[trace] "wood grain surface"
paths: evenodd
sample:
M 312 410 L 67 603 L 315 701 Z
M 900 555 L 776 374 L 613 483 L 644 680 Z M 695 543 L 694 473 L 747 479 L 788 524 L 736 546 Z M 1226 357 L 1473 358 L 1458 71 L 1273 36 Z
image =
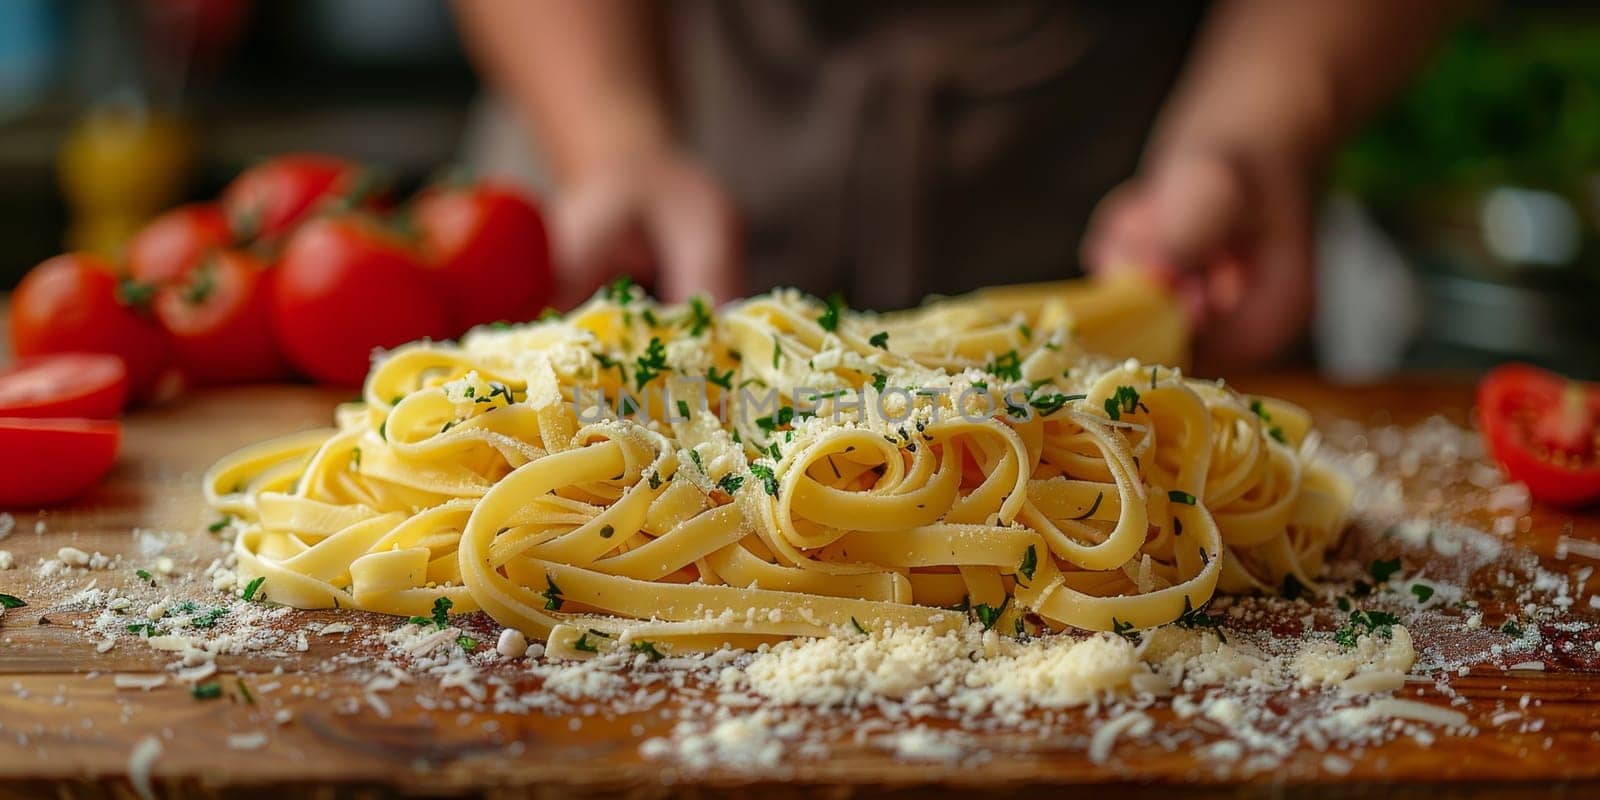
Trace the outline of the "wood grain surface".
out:
M 294 430 L 327 425 L 333 404 L 348 394 L 288 385 L 210 391 L 131 417 L 119 466 L 102 487 L 69 506 L 44 512 L 15 511 L 16 529 L 0 546 L 14 553 L 19 568 L 0 573 L 0 589 L 31 601 L 0 621 L 0 797 L 128 797 L 128 757 L 138 740 L 155 735 L 165 743 L 154 770 L 156 794 L 173 797 L 267 797 L 471 794 L 486 796 L 608 796 L 919 797 L 934 793 L 1037 797 L 1103 790 L 1129 796 L 1368 796 L 1600 796 L 1600 682 L 1584 672 L 1479 670 L 1453 681 L 1481 735 L 1440 738 L 1429 747 L 1407 737 L 1353 755 L 1348 775 L 1324 771 L 1321 752 L 1299 752 L 1279 770 L 1243 778 L 1219 776 L 1186 750 L 1136 742 L 1119 746 L 1111 764 L 1093 765 L 1082 751 L 1083 729 L 1069 723 L 1050 736 L 997 736 L 991 760 L 947 765 L 897 761 L 882 750 L 852 744 L 850 727 L 819 714 L 816 724 L 838 733 L 832 757 L 765 772 L 684 772 L 640 757 L 641 736 L 668 736 L 673 721 L 660 712 L 584 719 L 423 708 L 403 687 L 386 695 L 393 716 L 339 712 L 340 701 L 362 694 L 355 678 L 325 666 L 344 646 L 334 637 L 313 637 L 308 651 L 290 658 L 222 657 L 224 699 L 199 703 L 173 685 L 147 692 L 114 688 L 109 673 L 160 673 L 172 656 L 127 643 L 100 654 L 74 623 L 82 614 L 49 612 L 61 589 L 34 576 L 31 566 L 63 546 L 135 557 L 133 528 L 182 532 L 167 552 L 184 570 L 200 570 L 220 553 L 198 490 L 198 475 L 216 458 L 238 446 Z M 1438 412 L 1464 422 L 1471 398 L 1468 383 L 1425 379 L 1363 388 L 1336 388 L 1299 376 L 1273 376 L 1238 382 L 1249 391 L 1275 394 L 1311 407 L 1321 419 L 1406 422 Z M 1518 542 L 1550 557 L 1560 534 L 1600 538 L 1600 517 L 1536 508 L 1531 530 L 1517 534 Z M 1527 733 L 1488 724 L 1497 704 L 1512 705 L 1528 694 L 1545 726 Z M 235 673 L 251 685 L 280 682 L 279 690 L 246 704 L 234 688 Z M 267 730 L 264 748 L 245 751 L 226 746 L 228 735 Z M 93 574 L 102 586 L 135 582 L 130 567 Z M 1411 684 L 1402 696 L 1439 701 L 1431 686 Z M 293 612 L 294 624 L 334 618 L 337 612 Z M 1591 563 L 1575 558 L 1546 562 L 1561 573 Z M 272 724 L 279 708 L 291 710 L 293 722 Z

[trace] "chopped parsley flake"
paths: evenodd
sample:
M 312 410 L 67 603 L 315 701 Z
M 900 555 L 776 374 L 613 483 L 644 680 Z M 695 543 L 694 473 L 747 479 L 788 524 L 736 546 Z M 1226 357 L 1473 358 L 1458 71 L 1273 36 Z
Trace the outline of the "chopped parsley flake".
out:
M 889 333 L 885 330 L 872 335 L 869 339 L 869 344 L 874 347 L 887 351 L 888 347 Z
M 409 621 L 413 624 L 424 626 L 431 624 L 439 631 L 449 626 L 448 613 L 453 606 L 453 602 L 450 598 L 441 596 L 435 599 L 432 608 L 431 617 L 412 616 Z
M 1402 565 L 1399 557 L 1386 560 L 1376 560 L 1371 563 L 1369 571 L 1376 583 L 1381 585 L 1387 583 L 1391 576 L 1400 571 Z
M 14 595 L 0 593 L 0 608 L 11 609 L 25 607 L 29 604 Z
M 208 526 L 208 531 L 212 533 L 218 533 L 232 524 L 233 518 L 229 515 L 225 515 Z
M 776 498 L 778 494 L 778 482 L 772 469 L 763 464 L 752 464 L 750 467 L 752 474 L 758 479 L 762 481 L 766 493 Z
M 627 305 L 633 298 L 633 290 L 634 282 L 631 277 L 624 275 L 613 281 L 605 290 L 605 296 L 620 305 Z
M 991 630 L 1002 616 L 1011 601 L 1009 594 L 998 607 L 992 607 L 986 604 L 980 604 L 973 607 L 972 611 L 982 626 L 983 630 Z
M 665 347 L 659 337 L 652 337 L 647 347 L 645 354 L 636 359 L 636 369 L 634 377 L 637 389 L 642 391 L 645 386 L 658 375 L 668 370 Z
M 869 631 L 858 621 L 856 617 L 852 616 L 850 619 L 851 624 L 854 629 L 861 634 L 865 635 L 869 635 Z
M 1185 595 L 1184 602 L 1184 610 L 1176 622 L 1180 627 L 1191 629 L 1207 628 L 1214 631 L 1222 642 L 1227 642 L 1226 637 L 1221 627 L 1224 619 L 1219 615 L 1209 615 L 1204 613 L 1209 604 L 1209 600 L 1197 609 L 1192 606 L 1189 596 Z
M 250 601 L 254 599 L 257 592 L 265 581 L 265 576 L 258 576 L 249 582 L 244 589 L 242 597 L 246 601 Z M 263 599 L 266 595 L 262 595 Z
M 1267 431 L 1269 436 L 1280 443 L 1286 443 L 1286 439 L 1281 426 L 1273 425 L 1271 415 L 1265 408 L 1261 400 L 1255 399 L 1250 402 L 1251 411 L 1267 426 Z
M 1290 600 L 1298 599 L 1309 594 L 1308 589 L 1294 574 L 1290 573 L 1285 575 L 1281 589 L 1281 593 L 1284 598 Z
M 841 294 L 834 293 L 826 300 L 826 308 L 817 319 L 818 325 L 828 332 L 836 332 L 840 317 L 840 312 L 846 308 Z
M 1434 595 L 1435 591 L 1433 587 L 1420 583 L 1411 585 L 1410 589 L 1411 593 L 1416 597 L 1419 603 L 1425 603 Z
M 742 476 L 730 473 L 718 481 L 717 486 L 728 494 L 733 495 L 741 488 L 744 480 Z
M 552 576 L 547 575 L 547 579 L 548 589 L 541 594 L 546 599 L 545 610 L 560 611 L 564 603 L 564 599 L 562 591 L 555 582 Z
M 207 700 L 221 698 L 222 690 L 220 684 L 214 681 L 196 685 L 191 688 L 191 695 L 194 699 L 201 700 Z
M 706 376 L 709 383 L 716 385 L 726 390 L 730 390 L 733 388 L 732 383 L 733 370 L 730 369 L 719 375 L 715 367 L 708 367 Z
M 1170 501 L 1176 503 L 1193 506 L 1197 504 L 1197 498 L 1192 494 L 1179 490 L 1170 490 L 1168 496 Z
M 1020 358 L 1016 350 L 1012 349 L 986 365 L 985 371 L 1003 379 L 1019 382 L 1022 378 Z
M 1029 545 L 1024 555 L 1019 568 L 1018 573 L 1022 575 L 1031 581 L 1034 577 L 1038 563 L 1037 551 L 1035 545 Z
M 467 635 L 460 635 L 455 640 L 457 645 L 464 651 L 471 652 L 475 650 L 478 644 L 476 639 Z
M 1399 622 L 1398 618 L 1386 612 L 1356 609 L 1350 612 L 1349 621 L 1334 633 L 1334 640 L 1343 647 L 1354 647 L 1361 634 L 1378 633 L 1386 637 L 1392 635 L 1392 627 Z
M 598 647 L 588 641 L 588 634 L 586 633 L 579 637 L 573 644 L 573 648 L 578 651 L 594 653 L 598 653 Z
M 1087 519 L 1093 516 L 1098 510 L 1104 498 L 1104 492 L 1099 492 L 1089 508 L 1081 515 L 1071 518 L 1073 521 L 1079 521 Z
M 1113 616 L 1112 620 L 1113 626 L 1113 633 L 1135 644 L 1140 643 L 1142 637 L 1136 630 L 1134 625 L 1130 622 L 1123 621 Z
M 655 662 L 661 660 L 664 656 L 651 641 L 639 640 L 630 643 L 630 650 L 634 652 L 645 654 L 650 662 Z
M 686 321 L 686 326 L 692 336 L 699 336 L 712 325 L 713 320 L 707 304 L 703 298 L 698 295 L 690 299 L 689 315 Z
M 1118 386 L 1113 396 L 1105 400 L 1104 407 L 1108 416 L 1113 420 L 1119 420 L 1123 414 L 1130 414 L 1137 410 L 1143 410 L 1148 412 L 1148 408 L 1141 403 L 1140 396 L 1137 390 L 1130 386 Z

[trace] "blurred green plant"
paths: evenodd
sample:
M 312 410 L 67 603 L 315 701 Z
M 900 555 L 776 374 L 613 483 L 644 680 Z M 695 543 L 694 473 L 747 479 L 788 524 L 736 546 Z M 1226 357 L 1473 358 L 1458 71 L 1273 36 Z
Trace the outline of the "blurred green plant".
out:
M 1442 45 L 1430 65 L 1401 99 L 1340 154 L 1334 173 L 1336 183 L 1357 193 L 1377 208 L 1394 208 L 1440 194 L 1508 183 L 1570 192 L 1600 166 L 1600 20 L 1582 17 L 1563 21 L 1544 20 L 1515 26 L 1475 24 L 1464 26 Z

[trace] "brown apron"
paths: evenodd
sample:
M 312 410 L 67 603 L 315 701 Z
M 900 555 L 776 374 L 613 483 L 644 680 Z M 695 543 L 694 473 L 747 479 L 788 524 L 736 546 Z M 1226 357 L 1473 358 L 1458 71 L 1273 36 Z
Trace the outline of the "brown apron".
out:
M 1202 2 L 805 3 L 798 0 L 682 0 L 673 5 L 669 60 L 685 126 L 699 151 L 726 182 L 745 216 L 751 289 L 790 284 L 820 294 L 839 290 L 858 307 L 891 308 L 913 304 L 929 293 L 956 293 L 987 285 L 1060 278 L 1077 272 L 1076 252 L 1086 218 L 1100 197 L 1133 171 L 1149 125 L 1177 72 L 1204 7 Z

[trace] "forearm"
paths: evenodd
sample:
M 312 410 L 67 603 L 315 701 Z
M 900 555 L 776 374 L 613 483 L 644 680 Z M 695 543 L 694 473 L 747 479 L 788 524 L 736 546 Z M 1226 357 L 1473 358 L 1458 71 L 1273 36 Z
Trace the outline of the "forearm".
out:
M 673 138 L 653 28 L 655 5 L 641 0 L 456 0 L 456 12 L 471 49 L 484 74 L 505 94 L 539 139 L 543 154 L 559 181 L 671 146 Z
M 1206 25 L 1185 76 L 1159 122 L 1148 152 L 1156 157 L 1177 149 L 1203 147 L 1290 160 L 1314 169 L 1324 161 L 1342 138 L 1406 81 L 1458 4 L 1445 0 L 1312 0 L 1303 3 L 1278 0 L 1227 0 L 1218 6 Z

